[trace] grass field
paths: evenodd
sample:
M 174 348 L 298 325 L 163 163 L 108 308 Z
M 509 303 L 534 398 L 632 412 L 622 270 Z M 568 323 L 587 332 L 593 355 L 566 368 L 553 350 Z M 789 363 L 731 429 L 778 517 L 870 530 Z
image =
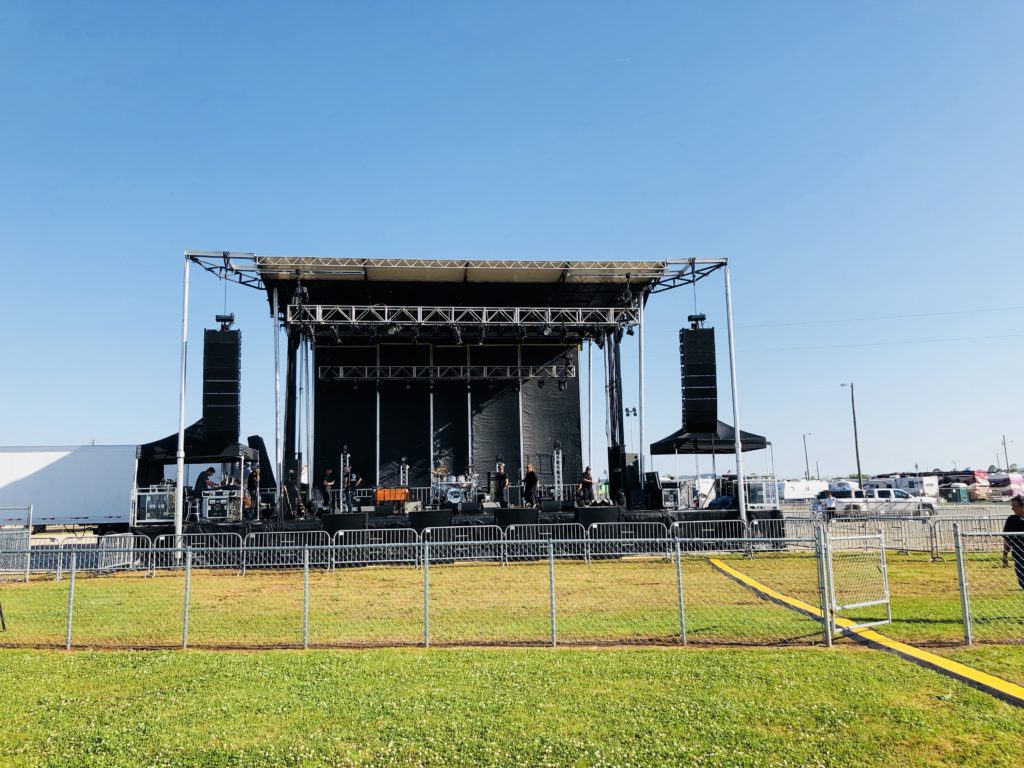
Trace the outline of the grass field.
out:
M 634 766 L 1019 765 L 1024 756 L 1024 720 L 1018 710 L 960 684 L 881 653 L 851 648 L 825 649 L 385 649 L 354 651 L 172 652 L 106 652 L 0 651 L 0 762 L 6 766 L 333 766 L 337 765 Z

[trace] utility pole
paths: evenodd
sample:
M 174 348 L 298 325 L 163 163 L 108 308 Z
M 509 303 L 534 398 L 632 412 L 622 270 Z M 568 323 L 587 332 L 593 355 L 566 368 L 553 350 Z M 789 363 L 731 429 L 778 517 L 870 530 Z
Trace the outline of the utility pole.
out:
M 1006 468 L 1006 472 L 1009 473 L 1010 469 L 1010 464 L 1008 459 L 1007 446 L 1007 442 L 1005 434 L 1002 437 L 1002 441 L 1004 452 L 1004 457 Z
M 805 457 L 805 481 L 810 479 L 809 463 L 806 437 L 813 433 L 804 433 L 802 437 L 803 437 L 803 442 Z
M 841 384 L 842 387 L 849 386 L 851 395 L 851 406 L 853 422 L 857 477 L 859 483 L 862 475 L 859 451 L 859 443 L 857 423 L 855 401 L 854 383 L 845 384 Z

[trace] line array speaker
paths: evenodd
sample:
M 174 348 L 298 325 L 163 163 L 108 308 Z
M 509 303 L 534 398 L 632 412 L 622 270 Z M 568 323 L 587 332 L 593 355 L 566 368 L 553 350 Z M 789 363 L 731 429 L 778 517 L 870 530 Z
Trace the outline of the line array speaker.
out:
M 717 408 L 717 387 L 714 328 L 691 329 L 683 328 L 679 333 L 682 397 L 682 425 L 686 432 L 713 432 L 717 430 L 718 415 Z
M 208 432 L 223 434 L 230 437 L 229 442 L 237 442 L 240 431 L 240 367 L 241 363 L 240 330 L 216 330 L 206 329 L 204 333 L 203 382 L 203 423 Z

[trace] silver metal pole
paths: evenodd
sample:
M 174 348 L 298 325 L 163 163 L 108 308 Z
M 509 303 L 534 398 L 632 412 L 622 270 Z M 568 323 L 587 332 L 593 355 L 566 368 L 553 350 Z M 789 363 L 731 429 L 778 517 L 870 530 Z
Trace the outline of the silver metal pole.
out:
M 275 456 L 276 478 L 276 511 L 280 512 L 283 479 L 282 454 L 281 400 L 280 381 L 279 320 L 278 322 L 279 304 L 278 290 L 275 286 L 273 293 L 272 312 L 275 376 Z
M 375 435 L 375 486 L 381 486 L 380 473 L 381 432 L 381 422 L 380 418 L 381 406 L 380 379 L 377 379 L 375 384 L 376 394 Z M 376 361 L 378 370 L 381 364 L 380 344 L 378 343 L 376 347 Z
M 639 466 L 639 481 L 642 489 L 644 487 L 645 467 L 645 388 L 644 375 L 645 371 L 644 350 L 644 297 L 641 293 L 638 302 L 639 376 L 639 413 L 638 418 L 639 444 L 638 448 Z
M 473 468 L 475 473 L 473 450 L 472 408 L 471 390 L 467 378 L 467 454 L 469 467 Z M 467 370 L 470 366 L 470 349 L 468 345 L 466 347 L 466 360 Z
M 687 644 L 687 638 L 685 616 L 684 598 L 681 565 L 681 545 L 679 539 L 675 539 L 675 550 L 676 572 L 678 603 L 678 611 L 680 627 L 680 635 L 683 645 Z
M 77 565 L 77 554 L 73 549 L 71 552 L 70 575 L 66 627 L 65 648 L 70 651 L 72 645 L 72 632 L 75 584 Z
M 309 548 L 306 544 L 303 549 L 303 626 L 302 630 L 303 644 L 303 649 L 308 649 L 309 641 Z
M 192 551 L 190 546 L 185 553 L 185 572 L 184 595 L 183 618 L 182 649 L 188 648 L 189 623 L 191 580 Z
M 593 468 L 593 366 L 593 340 L 588 340 L 588 417 L 587 421 L 588 443 L 588 455 L 587 464 Z
M 423 553 L 423 643 L 424 647 L 429 647 L 430 626 L 429 621 L 429 539 L 425 536 L 422 541 Z M 424 534 L 429 535 L 429 529 L 425 529 Z
M 521 373 L 519 374 L 517 395 L 518 405 L 518 426 L 519 448 L 519 469 L 520 483 L 525 478 L 524 439 L 523 398 Z M 522 371 L 522 346 L 520 343 L 517 347 L 517 364 Z
M 555 647 L 557 643 L 556 614 L 555 577 L 555 569 L 553 540 L 549 539 L 548 544 L 549 578 L 550 629 L 550 636 L 551 646 Z
M 724 268 L 725 295 L 726 301 L 728 346 L 731 390 L 735 436 L 734 440 L 736 463 L 736 471 L 739 515 L 742 522 L 747 523 L 746 502 L 746 493 L 743 468 L 740 415 L 735 356 L 734 328 L 731 291 L 730 269 L 727 264 Z
M 314 437 L 315 419 L 315 388 L 317 379 L 314 374 L 315 368 L 315 349 L 311 340 L 308 340 L 307 359 L 308 364 L 307 373 L 308 378 L 307 387 L 307 424 L 308 446 L 308 457 L 307 461 L 311 474 L 314 464 L 314 453 L 315 441 Z M 312 473 L 309 479 L 311 483 L 315 481 Z
M 190 260 L 187 256 L 184 261 L 182 328 L 179 391 L 179 412 L 178 439 L 176 455 L 177 476 L 175 487 L 175 514 L 174 518 L 175 534 L 175 547 L 180 546 L 180 538 L 182 531 L 184 515 L 184 476 L 185 454 L 185 414 L 188 314 L 189 282 L 189 274 Z
M 960 527 L 958 523 L 953 523 L 953 532 L 960 598 L 963 628 L 964 643 L 969 646 L 973 644 L 973 632 L 968 583 Z
M 434 450 L 434 442 L 435 438 L 434 425 L 434 381 L 431 379 L 428 385 L 429 413 L 429 440 L 428 487 L 428 499 L 432 497 L 435 465 Z M 428 345 L 429 365 L 433 371 L 433 344 Z
M 30 581 L 31 565 L 32 526 L 33 516 L 33 506 L 31 503 L 27 509 L 27 531 L 25 559 L 24 580 L 26 583 Z

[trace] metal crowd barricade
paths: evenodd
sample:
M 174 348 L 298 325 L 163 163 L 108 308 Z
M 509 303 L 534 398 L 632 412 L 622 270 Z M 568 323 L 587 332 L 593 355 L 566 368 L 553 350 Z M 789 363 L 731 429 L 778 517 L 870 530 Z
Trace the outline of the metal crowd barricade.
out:
M 675 521 L 669 528 L 669 536 L 673 539 L 678 539 L 684 542 L 681 546 L 682 551 L 710 551 L 715 549 L 715 540 L 724 539 L 732 540 L 748 538 L 748 527 L 742 520 Z
M 58 548 L 56 580 L 60 580 L 63 574 L 70 567 L 71 555 L 75 553 L 77 571 L 94 571 L 99 570 L 100 555 L 99 548 L 99 538 L 92 535 L 74 536 L 61 540 Z
M 501 528 L 496 525 L 480 525 L 478 526 L 447 526 L 424 529 L 421 537 L 423 541 L 429 543 L 431 561 L 442 561 L 503 560 L 504 550 L 504 538 Z
M 989 517 L 944 518 L 932 520 L 932 559 L 942 559 L 942 553 L 953 553 L 955 549 L 953 526 L 958 525 L 962 534 L 992 534 L 1001 532 L 1005 523 L 1005 516 Z
M 149 570 L 152 543 L 148 536 L 126 533 L 102 536 L 99 541 L 99 570 L 106 571 L 142 569 Z
M 420 538 L 416 531 L 410 528 L 384 528 L 376 529 L 338 530 L 334 537 L 334 566 L 347 566 L 383 564 L 411 564 L 418 565 L 420 561 Z
M 31 568 L 31 555 L 30 551 L 31 529 L 27 527 L 18 529 L 0 529 L 0 573 L 23 576 L 24 580 L 28 581 Z
M 331 565 L 330 549 L 331 539 L 329 534 L 322 530 L 300 531 L 253 532 L 246 536 L 244 544 L 242 569 L 266 567 L 270 568 L 303 567 L 303 551 L 308 548 L 310 553 L 309 565 L 327 567 Z
M 545 541 L 553 541 L 553 556 L 565 558 L 582 558 L 586 556 L 586 529 L 580 523 L 556 523 L 552 524 L 534 524 L 510 525 L 505 532 L 506 559 L 510 561 L 529 559 L 546 559 L 549 555 L 549 549 Z
M 192 564 L 198 568 L 227 568 L 241 570 L 243 566 L 243 538 L 237 533 L 229 532 L 219 533 L 186 533 L 179 536 L 172 534 L 160 535 L 153 541 L 151 560 L 151 569 L 175 569 L 183 567 L 182 551 L 188 548 L 192 553 Z
M 620 522 L 616 523 L 592 523 L 587 531 L 589 558 L 606 558 L 628 556 L 668 556 L 670 548 L 668 528 L 661 522 Z

